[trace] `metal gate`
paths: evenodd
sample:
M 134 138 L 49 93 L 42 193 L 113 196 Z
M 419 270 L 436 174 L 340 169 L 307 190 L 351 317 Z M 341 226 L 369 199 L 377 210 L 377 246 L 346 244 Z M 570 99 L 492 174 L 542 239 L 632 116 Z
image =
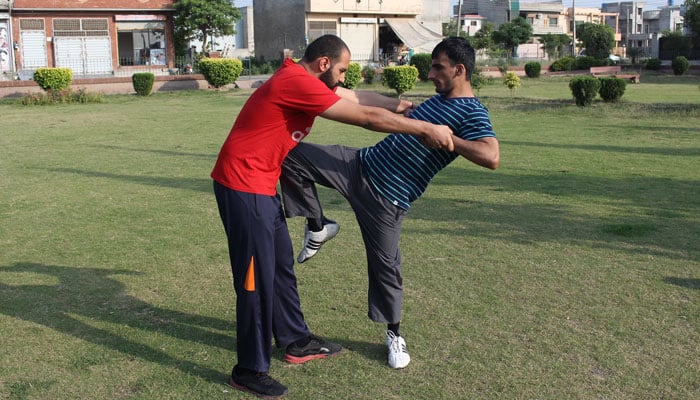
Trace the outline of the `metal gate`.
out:
M 20 30 L 20 34 L 22 46 L 21 45 L 22 55 L 22 69 L 32 70 L 48 66 L 47 65 L 46 37 L 43 31 Z
M 108 20 L 101 18 L 58 18 L 53 20 L 54 30 L 54 54 L 56 66 L 71 69 L 74 76 L 112 73 L 113 69 L 111 53 L 111 44 L 108 27 Z
M 113 71 L 111 53 L 111 45 L 109 37 L 54 37 L 54 48 L 56 63 L 58 67 L 70 68 L 74 75 L 90 75 L 110 73 Z

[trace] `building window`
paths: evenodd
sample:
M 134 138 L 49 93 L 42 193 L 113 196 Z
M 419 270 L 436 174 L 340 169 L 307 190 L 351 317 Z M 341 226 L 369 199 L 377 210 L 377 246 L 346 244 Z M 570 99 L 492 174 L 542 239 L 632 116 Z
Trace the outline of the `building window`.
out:
M 558 18 L 551 17 L 549 18 L 548 19 L 548 26 L 551 27 L 557 27 L 558 25 Z
M 309 42 L 310 42 L 319 37 L 326 34 L 330 34 L 337 35 L 336 21 L 309 21 L 309 25 L 308 38 Z
M 472 21 L 471 20 L 470 25 L 476 27 L 478 25 L 477 21 Z
M 527 19 L 527 21 L 531 26 L 534 25 L 534 18 L 532 17 L 527 17 L 526 21 Z
M 117 24 L 119 62 L 119 66 L 147 65 L 165 65 L 167 59 L 165 33 L 165 24 L 162 22 L 126 22 Z

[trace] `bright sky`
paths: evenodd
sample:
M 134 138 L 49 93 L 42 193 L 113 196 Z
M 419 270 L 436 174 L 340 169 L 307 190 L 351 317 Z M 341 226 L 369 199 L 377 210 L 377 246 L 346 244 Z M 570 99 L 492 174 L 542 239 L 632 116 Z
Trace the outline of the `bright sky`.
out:
M 620 0 L 616 1 L 608 0 L 604 1 L 598 0 L 575 0 L 576 6 L 587 7 L 601 7 L 601 3 L 612 3 L 626 1 L 624 0 Z M 654 10 L 659 8 L 668 4 L 668 0 L 646 0 L 644 8 L 646 10 Z M 568 7 L 572 5 L 573 0 L 563 0 L 563 4 Z M 520 0 L 521 3 L 537 3 L 537 0 Z M 673 0 L 674 5 L 680 5 L 684 3 L 684 0 Z M 458 5 L 458 0 L 452 0 L 453 5 Z M 464 5 L 468 0 L 462 0 Z M 542 2 L 546 2 L 548 0 L 541 0 Z
M 576 6 L 587 7 L 600 7 L 603 2 L 618 2 L 616 1 L 586 0 L 576 0 Z M 645 10 L 653 10 L 668 4 L 668 0 L 647 0 L 645 3 Z M 252 5 L 253 0 L 234 0 L 234 4 L 238 7 L 240 7 Z M 566 6 L 571 6 L 573 0 L 563 0 L 563 4 Z M 673 0 L 674 5 L 682 5 L 685 0 Z M 539 2 L 536 0 L 519 0 L 523 3 L 534 3 Z M 457 5 L 459 0 L 452 0 L 453 5 Z M 468 0 L 462 0 L 464 5 Z M 543 2 L 548 0 L 542 0 Z

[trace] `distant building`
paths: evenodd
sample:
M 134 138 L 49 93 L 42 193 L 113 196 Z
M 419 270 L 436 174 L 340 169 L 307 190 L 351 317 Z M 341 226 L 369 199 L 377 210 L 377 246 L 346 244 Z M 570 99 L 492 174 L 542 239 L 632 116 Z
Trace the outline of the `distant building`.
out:
M 237 8 L 242 16 L 234 25 L 235 34 L 231 35 L 212 37 L 210 43 L 211 47 L 210 50 L 219 51 L 223 57 L 241 58 L 254 56 L 254 14 L 253 7 L 247 6 Z M 198 40 L 191 40 L 190 45 L 195 47 L 196 51 L 202 52 L 202 42 Z
M 253 4 L 256 57 L 272 60 L 290 56 L 301 57 L 307 44 L 323 34 L 335 34 L 342 38 L 351 49 L 353 61 L 364 63 L 373 62 L 394 62 L 397 54 L 428 52 L 442 39 L 442 23 L 449 21 L 449 1 L 441 0 L 409 0 L 395 1 L 373 0 L 255 0 Z
M 123 0 L 117 1 L 95 0 L 83 0 L 79 2 L 66 0 L 14 0 L 10 12 L 11 37 L 16 45 L 14 60 L 21 77 L 40 67 L 63 67 L 71 69 L 74 76 L 89 75 L 111 75 L 118 71 L 128 72 L 130 68 L 137 67 L 141 69 L 166 70 L 174 66 L 173 19 L 173 0 Z
M 10 16 L 9 12 L 10 4 L 10 0 L 0 0 L 0 79 L 11 79 L 15 69 L 13 53 L 14 53 L 12 31 L 10 22 Z

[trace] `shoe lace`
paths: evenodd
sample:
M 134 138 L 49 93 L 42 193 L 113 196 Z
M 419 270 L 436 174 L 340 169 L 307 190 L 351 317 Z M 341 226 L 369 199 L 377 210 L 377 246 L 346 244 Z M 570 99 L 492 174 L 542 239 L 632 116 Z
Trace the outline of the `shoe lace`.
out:
M 276 382 L 271 376 L 266 373 L 262 372 L 258 372 L 257 374 L 256 372 L 256 376 L 260 382 L 261 383 L 265 385 L 272 385 L 276 383 Z
M 389 335 L 390 339 L 390 351 L 393 353 L 407 353 L 407 348 L 404 341 L 400 340 L 400 337 L 395 335 L 392 331 Z

